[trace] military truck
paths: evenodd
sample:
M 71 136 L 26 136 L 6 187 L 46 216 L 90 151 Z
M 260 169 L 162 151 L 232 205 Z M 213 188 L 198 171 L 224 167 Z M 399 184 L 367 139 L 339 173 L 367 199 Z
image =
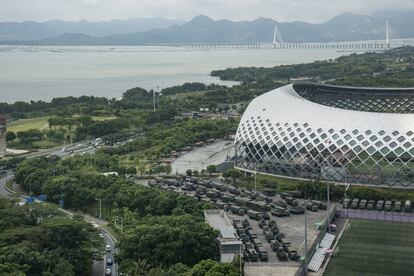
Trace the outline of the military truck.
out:
M 262 227 L 267 226 L 267 223 L 262 217 L 259 221 L 258 226 L 259 224 L 259 228 L 264 228 Z
M 275 207 L 271 209 L 271 213 L 273 216 L 282 217 L 289 216 L 290 214 L 289 210 L 286 208 L 281 207 L 277 206 L 273 206 Z
M 232 205 L 231 204 L 230 209 L 233 214 L 236 214 L 242 216 L 245 214 L 245 209 L 236 205 Z
M 228 186 L 230 187 L 227 187 L 227 191 L 232 194 L 237 195 L 241 194 L 240 193 L 240 189 L 239 191 L 236 187 L 232 186 Z
M 277 257 L 279 260 L 280 261 L 288 261 L 288 256 L 286 252 L 284 250 L 282 246 L 279 246 L 278 250 L 277 248 Z
M 251 201 L 245 198 L 239 197 L 235 197 L 234 202 L 241 206 L 246 206 L 247 208 L 247 204 Z
M 243 219 L 242 223 L 243 227 L 248 228 L 250 227 L 250 221 L 249 223 L 248 219 Z
M 265 248 L 263 247 L 258 247 L 257 250 L 258 255 L 259 253 L 259 257 L 261 261 L 266 262 L 268 261 L 268 254 Z
M 382 211 L 384 207 L 384 200 L 378 200 L 375 206 L 375 209 L 378 211 Z
M 363 210 L 367 208 L 367 201 L 366 199 L 362 199 L 359 203 L 359 209 L 362 209 Z
M 352 201 L 351 206 L 352 209 L 357 209 L 358 208 L 359 200 L 358 198 L 354 198 Z
M 299 256 L 297 251 L 296 250 L 293 250 L 289 251 L 289 259 L 293 261 L 298 261 L 300 260 L 300 256 Z
M 384 210 L 387 211 L 391 211 L 392 209 L 392 201 L 388 200 L 386 202 L 385 200 Z
M 278 249 L 281 245 L 279 241 L 275 240 L 271 240 L 270 243 L 271 247 L 273 252 L 277 252 Z
M 287 203 L 288 204 L 293 206 L 297 206 L 299 203 L 300 202 L 296 199 L 292 197 L 288 196 L 289 197 L 285 197 L 285 199 Z
M 305 211 L 304 207 L 300 205 L 296 205 L 298 206 L 293 206 L 288 208 L 289 212 L 292 214 L 303 214 Z
M 276 195 L 276 190 L 274 189 L 269 188 L 266 188 L 262 189 L 263 194 L 267 196 L 271 196 L 272 197 Z
M 258 255 L 255 249 L 248 249 L 247 252 L 248 257 L 249 261 L 253 262 L 257 262 L 258 260 Z
M 262 212 L 266 212 L 271 210 L 271 206 L 263 202 L 257 201 L 251 200 L 253 201 L 247 202 L 247 207 L 248 207 L 256 211 Z
M 286 197 L 290 197 L 291 195 L 290 194 L 286 192 L 282 192 L 280 195 L 282 199 L 286 199 Z
M 306 207 L 306 209 L 311 211 L 313 212 L 317 212 L 319 210 L 318 205 L 313 203 L 312 201 L 309 201 L 305 203 Z
M 207 197 L 212 198 L 217 198 L 219 197 L 219 193 L 217 191 L 209 190 L 210 191 L 206 191 L 206 193 L 205 193 Z
M 350 207 L 350 202 L 351 202 L 349 198 L 345 198 L 342 203 L 342 208 L 347 209 Z
M 256 220 L 261 220 L 259 219 L 263 218 L 263 214 L 260 212 L 255 211 L 251 210 L 250 209 L 247 213 L 247 214 L 249 217 L 250 218 Z
M 315 200 L 311 200 L 312 203 L 317 205 L 318 207 L 318 209 L 325 210 L 327 209 L 327 203 L 321 201 Z
M 367 204 L 367 209 L 370 210 L 374 210 L 375 206 L 375 200 L 369 200 Z
M 275 200 L 274 203 L 269 204 L 272 206 L 272 207 L 276 205 L 277 206 L 286 208 L 287 206 L 287 204 L 285 200 L 281 199 L 277 200 Z
M 402 207 L 401 201 L 395 201 L 394 204 L 394 211 L 397 212 L 401 212 L 402 210 L 401 205 Z
M 304 197 L 303 192 L 295 190 L 294 191 L 290 191 L 287 193 L 289 193 L 291 197 L 298 198 L 302 198 Z

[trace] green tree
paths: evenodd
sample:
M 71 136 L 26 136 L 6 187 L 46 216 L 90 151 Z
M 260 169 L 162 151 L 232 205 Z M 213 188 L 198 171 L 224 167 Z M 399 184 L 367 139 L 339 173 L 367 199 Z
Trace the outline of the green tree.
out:
M 7 131 L 6 136 L 6 138 L 7 142 L 11 142 L 15 140 L 17 137 L 15 133 L 11 131 Z
M 242 177 L 242 173 L 239 170 L 235 169 L 230 169 L 223 173 L 224 178 L 225 177 L 230 177 L 232 180 L 233 185 L 235 183 L 237 179 Z
M 210 175 L 211 177 L 211 174 L 216 173 L 216 165 L 208 165 L 207 167 L 207 171 Z

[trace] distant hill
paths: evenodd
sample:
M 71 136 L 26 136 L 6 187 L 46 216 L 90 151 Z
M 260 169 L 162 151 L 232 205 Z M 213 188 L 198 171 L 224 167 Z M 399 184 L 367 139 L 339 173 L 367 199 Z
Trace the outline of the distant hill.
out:
M 116 20 L 98 22 L 84 21 L 73 22 L 57 20 L 52 20 L 44 22 L 25 21 L 23 22 L 0 22 L 0 41 L 20 41 L 39 40 L 52 37 L 59 36 L 66 33 L 77 33 L 85 35 L 100 37 L 105 36 L 109 36 L 113 34 L 124 34 L 136 32 L 142 32 L 158 28 L 166 28 L 176 24 L 181 24 L 185 22 L 181 20 L 162 18 L 136 18 L 138 19 Z
M 24 44 L 51 45 L 137 45 L 171 43 L 232 43 L 255 42 L 272 42 L 274 29 L 277 24 L 284 42 L 322 42 L 385 39 L 385 20 L 388 19 L 390 23 L 390 38 L 414 38 L 414 11 L 388 11 L 386 12 L 379 12 L 372 15 L 362 15 L 347 13 L 339 15 L 323 23 L 315 24 L 297 21 L 293 22 L 279 22 L 266 18 L 260 18 L 250 21 L 214 20 L 206 16 L 200 15 L 185 23 L 172 25 L 168 27 L 127 33 L 126 31 L 104 36 L 91 35 L 83 32 L 74 33 L 68 32 L 55 36 L 23 42 Z M 23 43 L 18 41 L 7 42 L 10 43 Z

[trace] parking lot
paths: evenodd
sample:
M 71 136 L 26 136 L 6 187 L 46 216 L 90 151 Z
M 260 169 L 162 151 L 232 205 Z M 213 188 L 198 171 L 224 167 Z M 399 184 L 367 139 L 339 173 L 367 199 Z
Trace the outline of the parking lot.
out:
M 201 200 L 215 203 L 220 209 L 224 209 L 230 220 L 234 220 L 240 224 L 243 220 L 247 220 L 250 227 L 248 228 L 249 240 L 245 234 L 246 233 L 242 228 L 241 235 L 248 241 L 244 243 L 245 249 L 245 261 L 252 261 L 251 256 L 246 253 L 248 248 L 253 248 L 257 251 L 264 250 L 267 252 L 267 261 L 263 260 L 264 262 L 286 264 L 291 263 L 296 265 L 299 258 L 290 258 L 290 254 L 295 250 L 299 256 L 303 256 L 305 251 L 304 239 L 305 221 L 305 215 L 292 213 L 288 216 L 275 216 L 273 209 L 278 207 L 274 204 L 287 201 L 283 200 L 280 194 L 269 196 L 259 192 L 245 190 L 236 188 L 231 185 L 192 177 L 192 178 L 187 177 L 182 179 L 156 179 L 149 182 L 150 186 L 154 186 L 174 191 L 194 197 Z M 307 210 L 308 247 L 314 242 L 319 232 L 315 224 L 322 223 L 327 214 L 327 210 L 315 210 L 313 211 Z M 277 231 L 273 233 L 282 233 L 281 237 L 275 234 L 271 239 L 266 240 L 263 228 L 267 228 L 268 233 L 270 229 L 269 223 L 277 225 Z M 279 258 L 276 252 L 278 246 L 271 247 L 271 242 L 280 238 L 280 242 L 275 242 L 286 250 L 280 255 L 286 254 L 287 258 Z M 252 213 L 260 213 L 260 216 L 266 213 L 270 219 L 262 220 L 262 229 L 259 225 L 260 218 L 253 218 Z M 265 211 L 256 212 L 250 209 L 255 206 L 254 203 L 260 207 L 267 208 Z M 299 198 L 295 198 L 298 206 L 304 206 L 304 200 Z M 294 206 L 287 204 L 285 209 L 292 210 Z M 240 206 L 242 202 L 246 202 L 250 207 Z M 257 262 L 261 262 L 261 256 L 258 252 Z M 238 213 L 238 209 L 244 209 L 244 212 Z M 272 213 L 268 208 L 272 208 Z

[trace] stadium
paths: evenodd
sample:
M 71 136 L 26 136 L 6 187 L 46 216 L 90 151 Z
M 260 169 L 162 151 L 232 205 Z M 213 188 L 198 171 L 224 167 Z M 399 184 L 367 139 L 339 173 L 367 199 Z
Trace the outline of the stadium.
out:
M 295 83 L 278 88 L 255 98 L 249 105 L 243 115 L 238 128 L 235 140 L 235 167 L 243 171 L 303 179 L 378 186 L 414 188 L 414 88 L 367 88 L 345 87 L 307 83 Z

